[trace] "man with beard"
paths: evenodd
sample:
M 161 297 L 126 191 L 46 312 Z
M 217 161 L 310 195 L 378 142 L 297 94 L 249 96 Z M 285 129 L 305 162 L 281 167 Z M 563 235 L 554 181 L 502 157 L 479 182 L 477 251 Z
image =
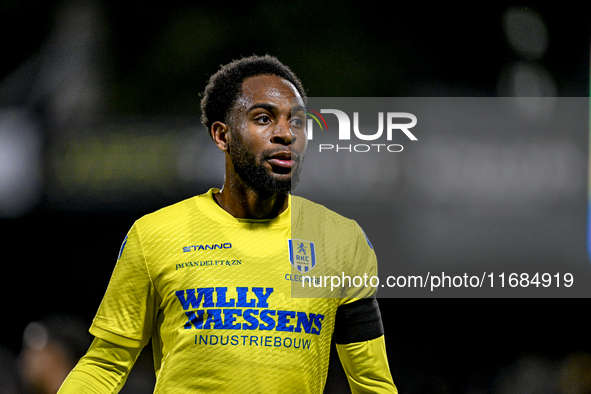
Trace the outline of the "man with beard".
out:
M 304 106 L 305 93 L 300 82 L 291 70 L 274 58 L 253 56 L 229 63 L 212 76 L 202 99 L 202 120 L 215 144 L 225 154 L 225 179 L 221 190 L 215 189 L 145 216 L 136 222 L 126 237 L 105 296 L 90 329 L 96 339 L 61 388 L 60 393 L 98 392 L 111 393 L 121 388 L 141 348 L 152 340 L 156 374 L 155 393 L 240 392 L 322 393 L 326 382 L 332 336 L 353 393 L 397 393 L 388 366 L 380 314 L 373 288 L 345 288 L 335 297 L 298 298 L 292 285 L 316 268 L 317 272 L 336 274 L 358 272 L 376 275 L 376 258 L 370 243 L 356 223 L 305 199 L 291 196 L 290 192 L 298 181 L 307 143 Z

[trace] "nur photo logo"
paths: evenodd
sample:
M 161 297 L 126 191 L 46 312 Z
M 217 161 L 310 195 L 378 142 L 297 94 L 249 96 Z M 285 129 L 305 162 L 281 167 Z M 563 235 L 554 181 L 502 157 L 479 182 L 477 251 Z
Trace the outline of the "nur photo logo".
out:
M 330 144 L 325 137 L 318 147 L 318 152 L 325 152 L 329 151 L 338 152 L 354 152 L 363 153 L 372 151 L 397 153 L 403 151 L 403 145 L 391 142 L 396 135 L 403 135 L 411 141 L 418 141 L 417 137 L 409 130 L 417 125 L 417 118 L 414 114 L 406 112 L 377 112 L 372 114 L 365 110 L 362 116 L 359 111 L 354 111 L 352 115 L 353 121 L 344 110 L 329 108 L 323 108 L 318 111 L 308 107 L 303 107 L 307 118 L 306 128 L 309 141 L 314 141 L 314 127 L 319 128 L 321 132 L 329 132 L 328 124 L 323 114 L 331 114 L 335 116 L 338 124 L 338 134 L 332 135 L 329 131 L 330 139 Z M 377 131 L 374 125 L 371 130 L 367 125 L 370 118 L 374 123 L 377 116 Z M 357 139 L 366 143 L 354 144 L 344 144 L 340 141 L 355 141 Z M 361 116 L 366 117 L 364 126 L 360 128 Z

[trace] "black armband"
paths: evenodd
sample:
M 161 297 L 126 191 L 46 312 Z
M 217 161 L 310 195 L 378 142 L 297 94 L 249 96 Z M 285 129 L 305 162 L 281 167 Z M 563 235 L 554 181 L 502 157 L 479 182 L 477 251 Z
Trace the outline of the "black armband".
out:
M 336 344 L 345 344 L 357 342 L 362 342 L 378 338 L 384 334 L 381 316 L 378 304 L 374 297 L 356 301 L 352 303 L 339 306 L 336 314 L 334 335 Z

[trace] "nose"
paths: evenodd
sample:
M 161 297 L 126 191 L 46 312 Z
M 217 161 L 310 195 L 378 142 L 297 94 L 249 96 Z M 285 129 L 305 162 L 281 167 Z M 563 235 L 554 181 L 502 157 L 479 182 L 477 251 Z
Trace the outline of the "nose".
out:
M 296 141 L 297 137 L 291 130 L 290 123 L 286 121 L 283 121 L 278 123 L 274 133 L 271 138 L 271 142 L 284 145 L 290 145 Z

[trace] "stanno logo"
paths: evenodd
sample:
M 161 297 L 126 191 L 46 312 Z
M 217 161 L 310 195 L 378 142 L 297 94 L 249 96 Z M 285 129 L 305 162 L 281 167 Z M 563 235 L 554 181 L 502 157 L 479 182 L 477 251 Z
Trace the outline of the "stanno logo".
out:
M 186 246 L 181 249 L 184 253 L 188 252 L 197 251 L 227 249 L 233 248 L 231 243 L 220 243 L 222 244 L 200 245 L 196 245 Z

